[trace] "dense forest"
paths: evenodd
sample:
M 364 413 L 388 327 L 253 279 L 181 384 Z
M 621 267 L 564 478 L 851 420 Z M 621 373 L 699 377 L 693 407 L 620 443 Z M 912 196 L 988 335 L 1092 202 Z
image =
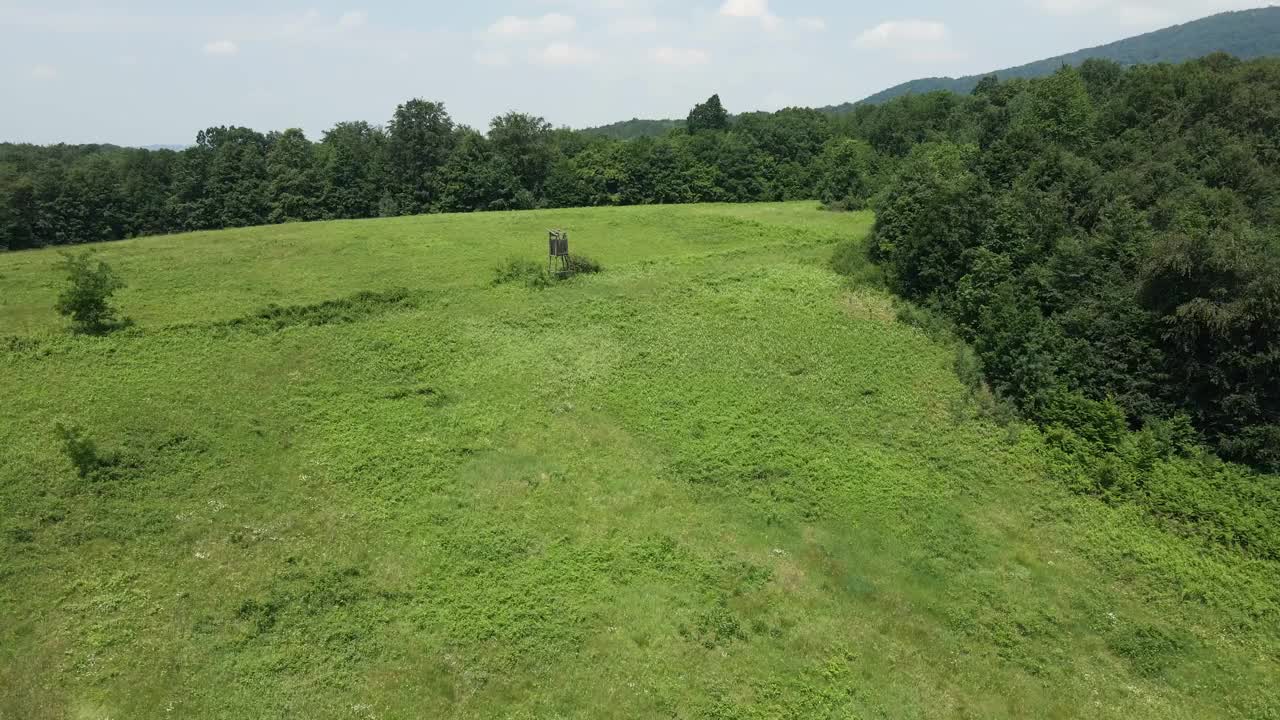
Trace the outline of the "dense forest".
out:
M 625 140 L 636 139 L 642 137 L 654 137 L 663 135 L 674 129 L 684 127 L 684 120 L 680 119 L 658 120 L 634 118 L 630 120 L 617 122 L 598 127 L 588 128 L 582 132 L 614 139 Z
M 1140 66 L 1126 71 L 1112 63 L 1092 61 L 1041 80 L 982 83 L 970 98 L 926 121 L 924 133 L 934 138 L 906 149 L 877 200 L 878 222 L 872 248 L 899 292 L 946 314 L 976 348 L 992 387 L 1043 423 L 1081 428 L 1104 446 L 1122 436 L 1126 422 L 1191 435 L 1194 427 L 1228 457 L 1275 468 L 1280 462 L 1280 61 L 1241 61 L 1218 55 L 1179 66 Z M 867 119 L 904 111 L 926 100 L 895 102 L 864 114 Z
M 685 124 L 662 137 L 623 141 L 551 127 L 544 119 L 512 112 L 494 119 L 485 133 L 453 123 L 443 104 L 415 99 L 400 106 L 385 128 L 361 122 L 341 123 L 314 143 L 296 129 L 264 134 L 244 128 L 209 128 L 186 151 L 149 151 L 100 146 L 0 146 L 0 245 L 12 249 L 116 239 L 145 234 L 304 220 L 496 209 L 819 198 L 834 209 L 874 207 L 879 217 L 871 248 L 897 292 L 946 317 L 975 348 L 991 390 L 1043 424 L 1070 426 L 1105 447 L 1131 428 L 1161 428 L 1165 444 L 1209 442 L 1224 456 L 1267 468 L 1280 465 L 1280 61 L 1213 56 L 1181 65 L 1122 66 L 1093 60 L 1042 79 L 984 80 L 969 97 L 941 92 L 902 98 L 835 116 L 804 108 L 731 117 L 715 96 L 692 110 Z

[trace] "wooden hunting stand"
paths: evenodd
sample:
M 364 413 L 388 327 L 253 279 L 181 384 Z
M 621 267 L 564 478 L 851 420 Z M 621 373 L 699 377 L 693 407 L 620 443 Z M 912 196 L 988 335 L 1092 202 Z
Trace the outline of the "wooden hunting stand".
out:
M 548 266 L 549 272 L 553 273 L 560 277 L 564 277 L 572 273 L 568 245 L 568 233 L 561 230 L 549 230 L 549 255 Z

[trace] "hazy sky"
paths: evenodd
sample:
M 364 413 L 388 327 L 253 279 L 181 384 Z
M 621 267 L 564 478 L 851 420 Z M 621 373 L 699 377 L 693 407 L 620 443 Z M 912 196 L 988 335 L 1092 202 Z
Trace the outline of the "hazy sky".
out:
M 682 117 L 693 104 L 718 91 L 731 111 L 832 104 L 858 99 L 898 82 L 924 76 L 969 74 L 1014 65 L 1121 38 L 1224 10 L 1266 5 L 1268 0 L 999 0 L 963 3 L 940 0 L 849 2 L 834 0 L 479 0 L 399 2 L 388 0 L 216 1 L 196 3 L 152 0 L 0 2 L 0 141 L 150 144 L 191 142 L 199 128 L 233 123 L 264 131 L 300 126 L 313 138 L 339 120 L 387 121 L 397 104 L 414 96 L 444 101 L 456 121 L 483 128 L 494 114 L 513 109 L 542 115 L 555 124 L 583 127 L 631 117 Z

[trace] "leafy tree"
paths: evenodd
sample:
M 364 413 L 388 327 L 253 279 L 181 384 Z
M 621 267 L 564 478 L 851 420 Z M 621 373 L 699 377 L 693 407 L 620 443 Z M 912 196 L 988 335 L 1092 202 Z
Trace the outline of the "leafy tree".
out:
M 879 161 L 873 148 L 866 141 L 852 138 L 839 138 L 828 143 L 818 161 L 819 173 L 817 184 L 817 197 L 830 206 L 837 206 L 848 209 L 862 209 L 878 189 Z
M 300 129 L 291 129 L 271 137 L 271 148 L 267 154 L 268 191 L 270 202 L 269 221 L 274 222 L 304 221 L 319 219 L 321 213 L 318 204 L 321 194 L 321 180 L 314 147 Z
M 95 264 L 92 250 L 79 253 L 65 253 L 57 268 L 67 272 L 68 285 L 58 297 L 55 308 L 58 313 L 71 319 L 75 331 L 85 333 L 99 333 L 109 330 L 117 324 L 118 310 L 109 303 L 114 293 L 125 286 L 123 282 L 104 261 L 98 260 Z
M 686 127 L 689 133 L 694 134 L 707 131 L 720 131 L 727 130 L 729 126 L 728 113 L 723 106 L 719 94 L 714 94 L 706 102 L 696 105 L 689 114 L 686 123 Z
M 506 159 L 496 153 L 492 142 L 479 132 L 468 128 L 460 130 L 454 151 L 440 172 L 440 209 L 447 211 L 474 211 L 513 206 L 521 188 L 515 172 Z
M 1280 426 L 1280 278 L 1280 244 L 1245 225 L 1224 226 L 1201 233 L 1172 232 L 1161 236 L 1145 268 L 1143 294 L 1148 306 L 1159 316 L 1170 375 L 1176 382 L 1179 403 L 1193 413 L 1198 425 L 1220 439 L 1229 455 L 1270 465 L 1280 465 L 1280 447 L 1271 442 Z
M 321 202 L 325 218 L 364 218 L 377 216 L 385 179 L 387 140 L 385 132 L 365 122 L 344 122 L 325 133 L 321 141 L 318 160 L 322 185 Z
M 0 175 L 0 195 L 4 201 L 0 203 L 0 249 L 18 250 L 36 247 L 40 244 L 35 232 L 37 216 L 36 187 L 29 177 L 22 176 L 6 178 Z
M 987 75 L 978 81 L 971 94 L 975 96 L 988 97 L 998 92 L 1000 85 L 999 78 L 995 75 Z
M 389 185 L 388 194 L 394 201 L 398 214 L 414 214 L 429 211 L 436 200 L 438 191 L 438 172 L 452 153 L 455 140 L 454 125 L 443 103 L 415 99 L 398 106 L 388 128 L 387 156 Z
M 971 169 L 977 154 L 977 147 L 950 143 L 933 143 L 917 146 L 899 169 L 886 194 L 877 205 L 877 224 L 873 247 L 876 256 L 885 260 L 895 285 L 908 297 L 922 299 L 948 292 L 969 270 L 958 259 L 966 257 L 966 251 L 980 244 L 990 212 L 988 197 L 979 177 Z
M 1095 111 L 1084 80 L 1079 71 L 1071 68 L 1064 68 L 1053 75 L 1032 84 L 1014 120 L 1011 132 L 1021 135 L 1026 141 L 1041 144 L 1055 144 L 1074 149 L 1084 148 L 1092 142 L 1095 134 Z
M 202 191 L 208 222 L 199 227 L 238 227 L 265 224 L 269 211 L 267 192 L 268 180 L 266 157 L 269 147 L 268 137 L 249 128 L 233 127 L 214 127 L 201 132 L 197 135 L 197 146 L 203 150 L 205 176 Z
M 553 163 L 553 149 L 550 124 L 540 117 L 512 112 L 492 119 L 488 137 L 496 153 L 507 161 L 521 187 L 535 195 L 540 193 Z

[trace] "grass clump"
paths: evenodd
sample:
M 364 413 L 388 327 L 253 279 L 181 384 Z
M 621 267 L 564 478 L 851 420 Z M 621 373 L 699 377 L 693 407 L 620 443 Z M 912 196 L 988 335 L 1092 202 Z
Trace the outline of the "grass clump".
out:
M 1190 642 L 1184 635 L 1171 632 L 1155 625 L 1140 624 L 1115 631 L 1108 637 L 1107 644 L 1112 651 L 1129 662 L 1136 672 L 1143 677 L 1153 677 L 1161 674 L 1180 663 L 1189 647 Z

